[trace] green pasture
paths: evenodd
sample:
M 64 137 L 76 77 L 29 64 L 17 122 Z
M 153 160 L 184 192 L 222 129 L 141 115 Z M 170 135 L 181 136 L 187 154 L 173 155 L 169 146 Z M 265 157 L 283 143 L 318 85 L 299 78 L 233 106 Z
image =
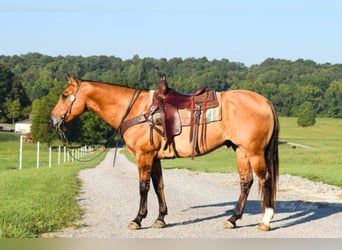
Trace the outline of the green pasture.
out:
M 314 181 L 318 181 L 342 187 L 342 119 L 319 118 L 314 126 L 305 128 L 296 126 L 296 118 L 284 118 L 280 119 L 281 126 L 280 139 L 285 140 L 291 143 L 299 144 L 304 146 L 294 146 L 287 144 L 280 145 L 280 173 L 287 173 L 304 177 Z
M 53 231 L 68 226 L 74 226 L 81 213 L 76 201 L 81 183 L 77 177 L 78 173 L 81 169 L 94 167 L 102 160 L 105 154 L 93 161 L 85 163 L 74 161 L 57 165 L 57 151 L 53 149 L 52 162 L 52 167 L 48 168 L 48 148 L 46 144 L 41 145 L 41 159 L 40 168 L 36 168 L 36 144 L 24 144 L 22 171 L 18 169 L 19 163 L 19 134 L 0 132 L 0 237 L 39 237 L 40 234 Z M 280 174 L 287 173 L 304 177 L 316 181 L 320 181 L 342 187 L 342 173 L 341 169 L 342 157 L 341 151 L 342 145 L 342 119 L 330 119 L 318 118 L 315 126 L 303 128 L 297 127 L 296 118 L 280 118 L 281 131 L 279 140 L 289 142 L 279 146 L 280 154 Z M 163 160 L 163 168 L 187 168 L 193 171 L 220 172 L 236 172 L 234 150 L 223 147 L 207 155 L 193 159 Z M 128 157 L 133 160 L 133 156 Z M 127 151 L 123 152 L 128 155 Z
M 280 117 L 280 141 L 286 141 L 287 144 L 279 144 L 280 166 L 280 174 L 288 173 L 294 175 L 301 176 L 308 179 L 342 187 L 342 119 L 318 118 L 316 124 L 311 127 L 297 127 L 297 118 Z M 186 168 L 195 171 L 218 172 L 236 172 L 235 154 L 231 148 L 222 147 L 217 150 L 207 155 L 195 158 L 195 161 L 188 158 L 182 159 L 164 160 L 162 164 L 163 168 Z M 130 156 L 131 161 L 135 159 Z

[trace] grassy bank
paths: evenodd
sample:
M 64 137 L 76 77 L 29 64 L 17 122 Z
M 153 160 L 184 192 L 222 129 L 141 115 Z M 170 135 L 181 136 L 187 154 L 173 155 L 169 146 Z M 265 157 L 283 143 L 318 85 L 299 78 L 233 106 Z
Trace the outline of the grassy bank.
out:
M 80 217 L 81 213 L 76 201 L 79 191 L 81 183 L 77 177 L 79 171 L 82 169 L 96 166 L 103 158 L 105 154 L 96 160 L 87 163 L 77 162 L 72 162 L 57 164 L 57 152 L 54 151 L 52 156 L 54 160 L 51 168 L 48 167 L 48 154 L 47 145 L 42 145 L 40 167 L 36 169 L 36 144 L 27 144 L 23 145 L 24 150 L 23 157 L 23 169 L 18 171 L 19 141 L 19 136 L 12 133 L 0 133 L 0 155 L 1 159 L 0 174 L 0 237 L 37 237 L 42 233 L 48 232 L 72 225 Z
M 14 170 L 0 171 L 0 178 L 2 181 L 0 187 L 0 198 L 1 202 L 0 209 L 0 237 L 36 237 L 41 233 L 55 230 L 69 225 L 79 217 L 80 211 L 75 200 L 78 193 L 80 183 L 76 177 L 79 170 L 79 167 L 59 167 L 52 169 L 29 169 L 20 171 Z

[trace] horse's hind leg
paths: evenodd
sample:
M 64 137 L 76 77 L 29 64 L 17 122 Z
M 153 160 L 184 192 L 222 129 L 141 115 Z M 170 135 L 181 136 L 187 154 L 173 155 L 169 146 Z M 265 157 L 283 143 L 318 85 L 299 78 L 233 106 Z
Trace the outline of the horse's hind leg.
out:
M 272 180 L 270 175 L 267 170 L 265 159 L 263 155 L 257 155 L 250 158 L 253 169 L 256 174 L 258 178 L 259 184 L 259 188 L 261 195 L 261 204 L 263 215 L 262 222 L 259 224 L 258 229 L 264 231 L 270 231 L 270 222 L 273 217 L 274 213 L 275 201 L 273 197 L 273 193 L 274 191 L 272 185 Z
M 156 159 L 153 163 L 152 169 L 152 173 L 151 175 L 154 188 L 155 191 L 157 195 L 159 204 L 159 215 L 158 217 L 152 226 L 154 228 L 164 228 L 166 224 L 165 223 L 164 218 L 166 214 L 167 216 L 167 207 L 165 199 L 164 188 L 164 183 L 162 173 L 161 163 L 160 159 Z
M 248 158 L 246 154 L 243 149 L 239 148 L 238 147 L 236 151 L 237 165 L 240 178 L 240 195 L 234 212 L 232 216 L 224 223 L 223 227 L 226 228 L 235 228 L 236 226 L 236 220 L 241 219 L 243 214 L 246 203 L 247 198 L 251 187 L 253 183 L 253 176 L 251 166 Z

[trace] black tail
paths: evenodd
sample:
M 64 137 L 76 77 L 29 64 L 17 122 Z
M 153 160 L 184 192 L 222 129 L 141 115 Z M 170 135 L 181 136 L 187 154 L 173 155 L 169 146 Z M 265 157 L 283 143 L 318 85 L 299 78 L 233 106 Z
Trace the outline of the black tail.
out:
M 265 157 L 267 168 L 267 169 L 270 179 L 269 193 L 270 192 L 268 199 L 265 197 L 266 193 L 262 192 L 263 208 L 268 205 L 271 205 L 272 208 L 275 208 L 277 187 L 279 172 L 279 157 L 278 148 L 279 128 L 280 130 L 278 117 L 274 106 L 270 102 L 270 105 L 272 109 L 274 120 L 274 124 L 273 133 L 270 140 L 265 152 Z M 265 204 L 269 198 L 270 200 L 270 204 Z

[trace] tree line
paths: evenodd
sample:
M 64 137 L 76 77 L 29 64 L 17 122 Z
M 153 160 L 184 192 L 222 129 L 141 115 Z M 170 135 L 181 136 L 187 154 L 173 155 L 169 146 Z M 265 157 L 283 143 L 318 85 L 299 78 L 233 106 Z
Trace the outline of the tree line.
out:
M 29 53 L 24 55 L 6 56 L 0 56 L 0 122 L 10 122 L 27 117 L 29 113 L 33 113 L 37 122 L 42 115 L 42 119 L 38 123 L 46 122 L 43 116 L 48 114 L 56 102 L 59 95 L 66 85 L 66 77 L 68 73 L 78 78 L 115 83 L 143 89 L 155 89 L 161 73 L 166 73 L 170 87 L 182 92 L 191 92 L 199 86 L 207 85 L 209 89 L 220 91 L 231 89 L 247 89 L 255 91 L 265 96 L 275 105 L 280 116 L 297 116 L 306 108 L 311 108 L 316 116 L 342 118 L 342 64 L 319 64 L 311 60 L 299 59 L 295 61 L 280 59 L 269 58 L 259 64 L 248 67 L 238 62 L 232 62 L 227 59 L 209 60 L 205 57 L 199 58 L 173 58 L 169 59 L 141 58 L 137 55 L 130 59 L 125 60 L 114 56 L 60 56 L 54 57 L 37 53 Z M 106 126 L 92 116 L 87 114 L 80 120 L 75 121 L 81 128 L 78 132 L 81 138 L 86 138 L 87 131 L 100 131 L 91 129 L 99 125 L 102 129 Z M 38 127 L 37 132 L 45 135 L 49 133 Z M 108 133 L 108 129 L 104 129 L 104 133 Z

